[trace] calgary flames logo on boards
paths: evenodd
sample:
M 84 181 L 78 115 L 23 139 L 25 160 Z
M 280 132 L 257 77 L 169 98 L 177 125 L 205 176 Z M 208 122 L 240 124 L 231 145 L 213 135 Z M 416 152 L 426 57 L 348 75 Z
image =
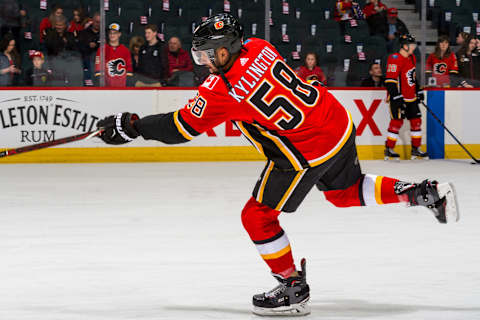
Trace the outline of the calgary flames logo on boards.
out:
M 408 85 L 410 86 L 414 86 L 416 83 L 416 78 L 415 67 L 414 67 L 409 70 L 408 70 L 406 74 L 407 78 Z
M 447 70 L 447 64 L 442 62 L 443 63 L 439 63 L 435 64 L 433 70 L 435 74 L 445 74 Z
M 123 58 L 118 58 L 116 59 L 111 60 L 107 62 L 108 70 L 108 74 L 113 77 L 116 76 L 123 76 L 126 72 L 126 64 Z

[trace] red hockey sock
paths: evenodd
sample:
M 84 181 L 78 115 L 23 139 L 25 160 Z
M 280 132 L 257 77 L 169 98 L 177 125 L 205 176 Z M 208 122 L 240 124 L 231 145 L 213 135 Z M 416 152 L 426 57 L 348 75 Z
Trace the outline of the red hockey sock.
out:
M 386 143 L 386 147 L 391 148 L 393 149 L 398 139 L 398 135 L 399 131 L 403 124 L 403 119 L 391 119 L 388 130 L 388 133 Z
M 413 147 L 420 147 L 421 143 L 422 134 L 421 127 L 421 122 L 422 124 L 421 118 L 413 118 L 415 119 L 410 119 L 410 120 L 411 142 Z
M 338 207 L 363 206 L 378 205 L 383 204 L 403 202 L 407 202 L 408 198 L 404 195 L 399 195 L 395 194 L 394 185 L 399 180 L 392 178 L 367 174 L 361 177 L 354 185 L 344 190 L 340 190 L 326 191 L 325 194 L 326 199 Z
M 287 235 L 279 225 L 278 216 L 281 212 L 270 208 L 258 202 L 252 196 L 246 204 L 242 212 L 242 223 L 261 256 L 271 269 L 272 272 L 287 277 L 295 270 L 291 248 Z

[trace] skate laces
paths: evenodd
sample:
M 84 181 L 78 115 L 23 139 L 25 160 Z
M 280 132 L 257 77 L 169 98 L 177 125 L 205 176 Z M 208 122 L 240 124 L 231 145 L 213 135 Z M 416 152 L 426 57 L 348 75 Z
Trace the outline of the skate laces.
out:
M 276 286 L 276 287 L 269 291 L 265 293 L 265 296 L 269 298 L 273 298 L 278 296 L 284 293 L 286 288 L 286 286 L 282 283 Z

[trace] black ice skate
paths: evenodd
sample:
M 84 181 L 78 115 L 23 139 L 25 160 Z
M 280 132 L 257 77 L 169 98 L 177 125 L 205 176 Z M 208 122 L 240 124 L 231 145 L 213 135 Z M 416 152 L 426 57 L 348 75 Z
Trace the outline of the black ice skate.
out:
M 423 151 L 418 147 L 413 147 L 412 145 L 411 154 L 411 160 L 418 159 L 423 159 L 428 160 L 429 158 L 428 153 Z
M 458 221 L 460 217 L 459 214 L 456 193 L 452 183 L 445 183 L 439 184 L 437 181 L 425 180 L 419 184 L 414 183 L 398 182 L 395 185 L 395 192 L 398 194 L 407 194 L 411 206 L 424 206 L 431 210 L 440 223 L 446 223 L 453 220 Z
M 397 153 L 391 148 L 386 147 L 384 152 L 385 158 L 385 160 L 398 160 L 400 159 L 400 155 Z
M 310 297 L 309 292 L 309 287 L 306 281 L 306 259 L 301 259 L 301 267 L 302 271 L 299 271 L 299 276 L 295 277 L 284 278 L 276 273 L 272 275 L 281 283 L 273 289 L 267 292 L 253 296 L 253 313 L 262 316 L 301 316 L 310 314 L 310 307 L 308 303 Z

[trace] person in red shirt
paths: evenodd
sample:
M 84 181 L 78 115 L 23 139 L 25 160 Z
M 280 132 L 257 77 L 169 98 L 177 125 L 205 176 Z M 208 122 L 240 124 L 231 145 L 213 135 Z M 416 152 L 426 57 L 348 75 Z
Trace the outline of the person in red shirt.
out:
M 438 40 L 435 48 L 435 52 L 429 55 L 427 59 L 426 65 L 426 69 L 427 77 L 429 77 L 429 85 L 430 83 L 430 79 L 434 79 L 431 86 L 444 87 L 450 87 L 450 74 L 458 75 L 458 65 L 456 55 L 451 51 L 449 43 L 449 38 L 446 36 L 440 36 Z
M 359 206 L 402 202 L 430 207 L 438 218 L 444 222 L 444 215 L 456 212 L 454 192 L 450 184 L 440 184 L 427 180 L 419 184 L 403 182 L 396 179 L 362 173 L 358 160 L 355 143 L 355 128 L 350 114 L 326 88 L 317 83 L 310 84 L 299 78 L 270 43 L 262 39 L 252 38 L 242 42 L 243 29 L 237 19 L 228 14 L 218 14 L 208 18 L 194 30 L 192 52 L 195 63 L 208 66 L 211 73 L 199 88 L 195 99 L 184 107 L 173 112 L 148 116 L 140 119 L 137 115 L 126 112 L 110 116 L 98 122 L 98 127 L 103 130 L 100 139 L 109 144 L 124 144 L 141 135 L 145 139 L 154 139 L 170 144 L 187 142 L 204 132 L 226 121 L 232 121 L 258 151 L 267 156 L 267 163 L 242 212 L 242 223 L 261 256 L 270 268 L 279 285 L 269 292 L 253 296 L 253 312 L 260 315 L 304 315 L 309 313 L 309 287 L 306 281 L 305 259 L 300 260 L 301 270 L 296 269 L 293 259 L 290 242 L 278 219 L 281 212 L 294 212 L 314 186 L 325 192 L 326 199 L 338 207 Z
M 371 0 L 369 3 L 364 6 L 363 11 L 364 14 L 367 19 L 376 14 L 380 14 L 385 13 L 388 9 L 386 5 L 384 4 L 379 0 Z
M 56 5 L 54 6 L 53 6 L 52 10 L 49 16 L 42 19 L 42 20 L 39 27 L 40 43 L 43 43 L 45 37 L 47 33 L 47 30 L 53 28 L 54 22 L 53 24 L 54 18 L 54 16 L 59 17 L 63 16 L 63 9 L 60 5 Z
M 121 34 L 120 29 L 120 25 L 116 23 L 112 23 L 109 27 L 108 38 L 109 36 L 109 43 L 105 45 L 105 86 L 110 87 L 123 87 L 127 86 L 127 80 L 133 76 L 132 64 L 130 51 L 124 45 L 120 44 L 120 40 Z M 101 46 L 97 51 L 95 62 L 95 76 L 100 78 L 100 54 Z
M 295 71 L 298 76 L 302 79 L 306 81 L 312 81 L 317 80 L 325 84 L 326 84 L 326 78 L 321 68 L 317 64 L 318 58 L 317 60 L 317 55 L 313 52 L 308 52 L 305 56 L 304 63 L 302 66 L 298 67 Z
M 424 100 L 424 93 L 421 91 L 417 82 L 416 71 L 416 59 L 413 53 L 416 48 L 416 40 L 410 35 L 404 35 L 400 37 L 400 51 L 389 56 L 387 62 L 387 71 L 385 85 L 387 89 L 391 112 L 391 119 L 388 130 L 388 134 L 385 146 L 385 159 L 399 159 L 399 154 L 393 150 L 398 139 L 398 133 L 403 124 L 403 119 L 407 118 L 410 122 L 411 142 L 412 146 L 411 153 L 411 158 L 428 158 L 428 154 L 420 149 L 422 133 L 421 128 L 421 113 L 418 105 L 419 101 Z
M 74 34 L 74 35 L 76 39 L 79 33 L 79 32 L 83 30 L 92 24 L 92 20 L 85 16 L 83 8 L 80 7 L 73 10 L 73 18 L 70 22 L 68 28 L 68 32 L 70 32 Z
M 181 40 L 177 37 L 171 37 L 168 42 L 168 48 L 167 52 L 168 60 L 168 77 L 171 78 L 175 72 L 180 71 L 189 71 L 193 72 L 193 65 L 188 52 L 183 49 L 182 48 Z

